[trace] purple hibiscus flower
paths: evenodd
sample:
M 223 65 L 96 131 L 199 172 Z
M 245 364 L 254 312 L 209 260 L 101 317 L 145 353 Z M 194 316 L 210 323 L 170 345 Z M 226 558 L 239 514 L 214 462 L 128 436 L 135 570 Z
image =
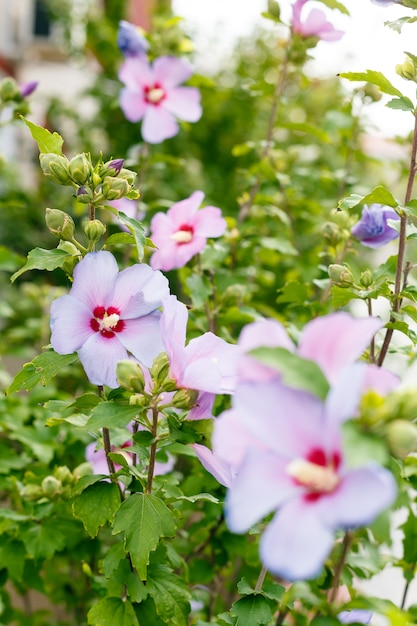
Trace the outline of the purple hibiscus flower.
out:
M 372 612 L 366 610 L 360 609 L 354 609 L 349 611 L 342 611 L 338 616 L 339 621 L 344 624 L 347 623 L 360 623 L 366 625 L 371 623 L 372 616 Z
M 160 327 L 160 314 L 158 310 L 162 301 L 169 293 L 168 281 L 161 273 L 144 264 L 137 264 L 125 269 L 119 273 L 116 260 L 110 252 L 102 251 L 87 254 L 75 267 L 73 284 L 69 294 L 62 296 L 51 304 L 51 345 L 58 354 L 69 354 L 76 351 L 91 383 L 97 385 L 106 385 L 112 388 L 117 388 L 116 369 L 117 362 L 128 358 L 129 353 L 147 366 L 151 365 L 153 360 L 163 349 Z
M 378 248 L 398 237 L 398 232 L 388 224 L 388 220 L 399 220 L 400 218 L 393 208 L 385 205 L 375 203 L 370 205 L 364 205 L 360 221 L 351 229 L 351 233 L 365 246 L 373 248 Z
M 126 59 L 119 72 L 119 78 L 125 85 L 120 94 L 120 105 L 126 118 L 133 123 L 142 120 L 142 136 L 145 141 L 151 143 L 158 143 L 177 134 L 179 129 L 176 118 L 190 122 L 195 122 L 200 119 L 202 112 L 200 104 L 200 94 L 198 88 L 178 86 L 192 76 L 192 66 L 184 59 L 166 56 L 157 58 L 151 66 L 145 55 L 141 55 Z
M 195 255 L 203 250 L 206 245 L 208 237 L 220 237 L 224 232 L 227 225 L 225 220 L 222 216 L 219 207 L 207 206 L 201 209 L 199 207 L 204 197 L 203 191 L 196 191 L 190 197 L 172 205 L 166 213 L 158 213 L 151 219 L 151 238 L 158 249 L 153 253 L 150 263 L 153 268 L 167 271 L 182 267 Z
M 149 47 L 149 44 L 147 40 L 144 36 L 141 29 L 136 25 L 124 20 L 120 20 L 117 36 L 117 46 L 125 57 L 135 57 L 146 53 Z
M 270 513 L 276 513 L 261 537 L 260 554 L 263 564 L 274 574 L 288 580 L 310 579 L 318 574 L 333 545 L 335 531 L 367 525 L 382 511 L 392 504 L 396 495 L 396 483 L 390 472 L 372 461 L 360 467 L 349 468 L 346 463 L 342 442 L 341 423 L 355 415 L 360 400 L 366 366 L 356 364 L 349 369 L 349 385 L 344 376 L 331 389 L 325 401 L 303 391 L 288 388 L 278 380 L 239 383 L 233 398 L 233 409 L 224 413 L 216 419 L 213 437 L 213 452 L 219 458 L 232 463 L 237 473 L 228 490 L 225 507 L 227 523 L 232 532 L 244 533 Z
M 199 419 L 212 417 L 211 410 L 216 394 L 233 394 L 236 382 L 236 370 L 239 351 L 237 346 L 228 343 L 210 332 L 193 339 L 185 346 L 188 315 L 187 307 L 174 296 L 169 296 L 163 300 L 163 313 L 161 319 L 161 327 L 163 343 L 170 362 L 170 374 L 180 387 L 195 390 L 199 392 L 196 405 L 189 413 L 189 419 Z
M 338 30 L 328 21 L 324 12 L 319 9 L 313 8 L 304 20 L 301 15 L 304 6 L 308 0 L 297 0 L 293 5 L 292 27 L 293 31 L 303 37 L 309 37 L 314 36 L 326 41 L 339 41 L 344 34 L 343 31 Z

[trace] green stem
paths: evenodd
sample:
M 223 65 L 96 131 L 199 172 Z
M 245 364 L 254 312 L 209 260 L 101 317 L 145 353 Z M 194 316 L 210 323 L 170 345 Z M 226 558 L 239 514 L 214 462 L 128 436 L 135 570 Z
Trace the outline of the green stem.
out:
M 155 467 L 156 454 L 157 446 L 157 441 L 156 441 L 158 429 L 158 421 L 159 411 L 157 406 L 152 406 L 152 433 L 154 440 L 151 446 L 150 451 L 150 455 L 148 471 L 146 493 L 151 494 Z
M 255 587 L 255 592 L 260 592 L 262 588 L 268 569 L 264 566 L 263 566 L 259 574 Z
M 352 535 L 348 530 L 344 537 L 342 547 L 342 553 L 338 562 L 336 565 L 333 581 L 332 587 L 331 591 L 329 595 L 329 601 L 332 605 L 335 602 L 338 590 L 340 586 L 340 580 L 342 571 L 345 564 L 346 559 L 348 551 L 352 542 Z

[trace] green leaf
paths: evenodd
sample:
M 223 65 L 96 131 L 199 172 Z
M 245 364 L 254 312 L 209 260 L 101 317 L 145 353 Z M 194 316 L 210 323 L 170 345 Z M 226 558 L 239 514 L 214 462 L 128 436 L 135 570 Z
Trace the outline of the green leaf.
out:
M 153 599 L 156 607 L 157 612 L 164 622 L 173 626 L 188 626 L 188 615 L 190 612 L 190 594 L 186 585 L 182 579 L 176 575 L 166 565 L 153 565 L 149 567 L 147 584 L 147 588 Z
M 342 425 L 343 441 L 343 448 L 345 453 L 347 465 L 352 468 L 359 467 L 371 461 L 374 461 L 382 465 L 386 463 L 388 454 L 386 446 L 383 440 L 377 435 L 361 431 L 356 423 L 352 421 L 348 421 Z
M 408 97 L 402 96 L 403 97 L 391 99 L 386 105 L 389 109 L 390 108 L 398 110 L 408 111 L 414 113 L 415 107 L 412 101 Z
M 249 354 L 264 364 L 280 372 L 284 383 L 293 388 L 303 390 L 309 392 L 322 399 L 325 398 L 329 389 L 329 384 L 320 368 L 315 362 L 302 358 L 297 355 L 283 348 L 261 347 L 251 351 Z
M 34 269 L 51 271 L 62 266 L 66 258 L 71 255 L 66 251 L 61 249 L 56 249 L 48 250 L 40 248 L 35 248 L 28 253 L 26 264 L 11 276 L 10 279 L 12 283 L 21 275 L 25 272 Z
M 288 255 L 295 256 L 299 254 L 298 250 L 293 246 L 291 242 L 286 239 L 277 237 L 262 237 L 259 241 L 260 245 L 264 248 L 273 250 L 277 251 L 282 254 L 288 256 Z
M 115 233 L 109 236 L 106 240 L 106 247 L 113 245 L 130 245 L 135 244 L 135 240 L 134 236 L 128 233 Z
M 91 416 L 87 423 L 87 426 L 90 431 L 96 431 L 102 428 L 111 428 L 124 427 L 138 415 L 138 407 L 126 405 L 120 405 L 110 401 L 106 402 L 102 402 L 93 409 Z
M 344 198 L 338 202 L 338 206 L 339 208 L 344 210 L 348 210 L 360 204 L 362 200 L 362 196 L 361 196 L 357 194 L 351 194 L 351 195 L 345 198 Z
M 172 537 L 175 533 L 175 526 L 173 514 L 161 499 L 152 494 L 142 494 L 138 493 L 131 496 L 122 503 L 115 516 L 113 528 L 113 534 L 123 533 L 126 551 L 130 553 L 131 560 L 138 573 L 141 580 L 146 580 L 150 552 L 155 550 L 161 537 Z
M 385 22 L 384 25 L 399 33 L 401 33 L 402 28 L 404 24 L 409 23 L 411 23 L 417 20 L 417 18 L 415 17 L 403 17 L 391 22 L 389 21 Z
M 7 391 L 8 394 L 25 389 L 26 390 L 32 389 L 39 384 L 45 385 L 63 368 L 73 363 L 78 358 L 76 354 L 66 355 L 60 355 L 52 351 L 48 351 L 36 357 L 30 362 L 25 364 L 22 370 L 16 376 Z
M 82 521 L 85 528 L 91 537 L 96 537 L 98 533 L 99 528 L 108 522 L 111 522 L 115 513 L 120 505 L 120 493 L 116 484 L 105 482 L 99 482 L 86 488 L 81 494 L 77 496 L 72 505 L 74 516 Z
M 88 624 L 92 626 L 138 626 L 138 622 L 131 602 L 127 599 L 123 600 L 117 597 L 109 597 L 98 601 L 89 611 L 87 615 Z
M 189 290 L 189 294 L 192 301 L 192 303 L 195 308 L 202 308 L 209 298 L 213 291 L 211 286 L 207 278 L 193 272 L 186 280 L 186 284 Z
M 250 594 L 233 603 L 231 610 L 231 614 L 237 617 L 236 626 L 257 626 L 263 624 L 269 624 L 272 619 L 272 608 L 275 607 L 275 603 L 269 600 L 260 594 Z
M 363 72 L 354 72 L 340 73 L 339 76 L 353 82 L 360 81 L 368 82 L 377 86 L 382 93 L 394 96 L 403 97 L 403 94 L 396 88 L 390 82 L 381 72 L 373 70 L 367 70 Z
M 350 15 L 350 14 L 348 10 L 342 3 L 337 0 L 320 0 L 321 2 L 331 9 L 337 9 L 342 13 L 346 15 Z
M 134 238 L 137 249 L 137 252 L 139 261 L 142 261 L 144 256 L 144 250 L 146 242 L 146 238 L 145 229 L 141 222 L 133 218 L 129 217 L 121 211 L 119 211 L 118 216 L 121 223 L 128 227 Z
M 403 559 L 406 563 L 411 564 L 415 564 L 417 561 L 417 518 L 410 509 L 406 522 L 401 526 L 404 534 L 403 543 Z
M 378 203 L 390 206 L 394 208 L 400 204 L 398 202 L 387 188 L 381 185 L 375 187 L 371 192 L 363 197 L 361 203 L 366 204 Z
M 46 129 L 38 125 L 37 125 L 23 117 L 20 118 L 25 122 L 38 146 L 40 153 L 52 153 L 60 155 L 62 154 L 62 148 L 64 141 L 62 137 L 57 132 L 51 133 Z

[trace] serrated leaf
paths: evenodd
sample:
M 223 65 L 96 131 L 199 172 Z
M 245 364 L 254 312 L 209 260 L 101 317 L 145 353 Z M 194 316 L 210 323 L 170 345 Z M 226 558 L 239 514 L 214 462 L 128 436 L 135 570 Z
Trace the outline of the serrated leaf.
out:
M 92 538 L 97 536 L 99 528 L 108 522 L 111 522 L 115 513 L 120 505 L 120 493 L 116 484 L 107 482 L 100 482 L 91 485 L 84 490 L 77 496 L 72 505 L 72 509 L 75 517 L 81 520 L 86 530 Z
M 106 240 L 106 247 L 113 245 L 131 245 L 135 243 L 135 240 L 134 236 L 128 233 L 121 232 L 119 233 L 115 233 L 109 236 Z
M 339 76 L 353 82 L 357 81 L 368 82 L 378 87 L 382 93 L 394 96 L 403 97 L 403 94 L 395 87 L 391 83 L 381 72 L 373 70 L 367 70 L 363 72 L 352 72 L 340 73 Z
M 66 355 L 60 355 L 51 350 L 35 357 L 31 362 L 25 364 L 22 370 L 15 377 L 7 392 L 9 394 L 17 391 L 33 389 L 37 384 L 45 385 L 63 368 L 73 363 L 78 358 L 76 354 Z
M 270 623 L 272 619 L 272 612 L 271 608 L 276 605 L 260 594 L 250 594 L 234 603 L 231 608 L 231 614 L 237 618 L 236 626 L 256 626 Z
M 417 18 L 411 18 L 407 16 L 393 21 L 388 21 L 384 22 L 384 25 L 387 26 L 393 30 L 398 33 L 401 33 L 402 28 L 404 24 L 409 23 L 415 22 Z
M 109 597 L 98 601 L 89 611 L 87 615 L 88 624 L 92 626 L 138 626 L 138 622 L 132 605 L 130 601 L 126 599 L 123 600 L 117 597 Z
M 158 614 L 166 624 L 173 626 L 188 626 L 188 615 L 191 609 L 189 600 L 191 599 L 190 594 L 186 585 L 183 580 L 176 575 L 166 565 L 153 565 L 149 567 L 147 586 L 148 590 L 154 601 L 156 608 Z
M 103 474 L 87 474 L 89 475 L 82 476 L 75 484 L 73 488 L 71 493 L 71 497 L 75 497 L 82 493 L 86 488 L 108 477 L 107 475 Z
M 175 526 L 173 514 L 161 499 L 152 494 L 137 494 L 131 495 L 131 496 L 122 503 L 115 516 L 113 527 L 113 534 L 123 533 L 126 551 L 128 552 L 141 580 L 146 580 L 150 553 L 157 547 L 159 540 L 163 537 L 172 537 L 175 533 Z
M 315 362 L 302 358 L 297 355 L 283 348 L 260 347 L 250 351 L 249 354 L 264 364 L 272 368 L 281 373 L 283 382 L 290 387 L 306 391 L 322 399 L 326 398 L 329 388 L 329 384 L 319 366 Z
M 347 210 L 352 208 L 360 204 L 362 200 L 362 196 L 361 196 L 357 194 L 351 194 L 351 195 L 345 198 L 344 198 L 338 202 L 338 206 L 340 209 Z
M 56 249 L 48 250 L 40 248 L 35 248 L 28 253 L 26 264 L 11 276 L 10 279 L 12 283 L 21 275 L 25 272 L 34 269 L 51 271 L 62 266 L 66 258 L 71 255 L 66 251 L 61 249 Z
M 138 412 L 138 407 L 126 405 L 121 405 L 108 401 L 106 402 L 102 402 L 93 409 L 91 416 L 87 423 L 87 426 L 90 431 L 96 431 L 102 428 L 121 427 L 126 426 L 129 422 L 135 418 Z
M 64 141 L 62 137 L 56 132 L 52 133 L 48 130 L 38 125 L 37 125 L 23 117 L 20 118 L 25 122 L 38 146 L 40 153 L 52 153 L 60 155 L 62 154 L 62 148 Z
M 139 261 L 142 261 L 144 256 L 144 250 L 146 242 L 146 238 L 145 229 L 141 222 L 133 218 L 129 217 L 125 214 L 119 210 L 118 217 L 121 223 L 128 227 L 134 238 L 137 250 L 138 257 Z
M 337 9 L 342 13 L 346 15 L 350 15 L 350 14 L 348 10 L 342 3 L 337 0 L 320 0 L 321 2 L 331 9 Z
M 395 98 L 389 101 L 386 105 L 389 108 L 397 110 L 401 110 L 410 112 L 414 113 L 415 107 L 412 101 L 407 97 L 404 96 L 400 98 Z

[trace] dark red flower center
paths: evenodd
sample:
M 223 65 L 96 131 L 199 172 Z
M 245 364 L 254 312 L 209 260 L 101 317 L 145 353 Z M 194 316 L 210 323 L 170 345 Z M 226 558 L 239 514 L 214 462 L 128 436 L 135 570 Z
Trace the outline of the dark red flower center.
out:
M 171 237 L 177 244 L 181 245 L 192 241 L 194 233 L 194 227 L 188 224 L 182 224 L 175 233 L 172 234 Z
M 156 82 L 153 86 L 144 86 L 144 95 L 147 102 L 156 106 L 160 104 L 166 97 L 166 93 L 160 84 Z
M 120 311 L 115 307 L 110 307 L 106 308 L 102 306 L 97 306 L 93 312 L 93 318 L 91 318 L 90 323 L 91 328 L 96 332 L 100 332 L 101 335 L 106 338 L 110 338 L 114 337 L 115 333 L 122 331 L 125 325 L 124 321 L 120 319 Z
M 296 484 L 306 487 L 305 499 L 310 502 L 314 502 L 324 495 L 330 493 L 336 489 L 340 481 L 337 471 L 340 466 L 341 460 L 339 452 L 334 452 L 329 456 L 322 448 L 313 448 L 305 458 L 295 459 L 288 465 L 287 470 L 288 474 L 292 476 Z

